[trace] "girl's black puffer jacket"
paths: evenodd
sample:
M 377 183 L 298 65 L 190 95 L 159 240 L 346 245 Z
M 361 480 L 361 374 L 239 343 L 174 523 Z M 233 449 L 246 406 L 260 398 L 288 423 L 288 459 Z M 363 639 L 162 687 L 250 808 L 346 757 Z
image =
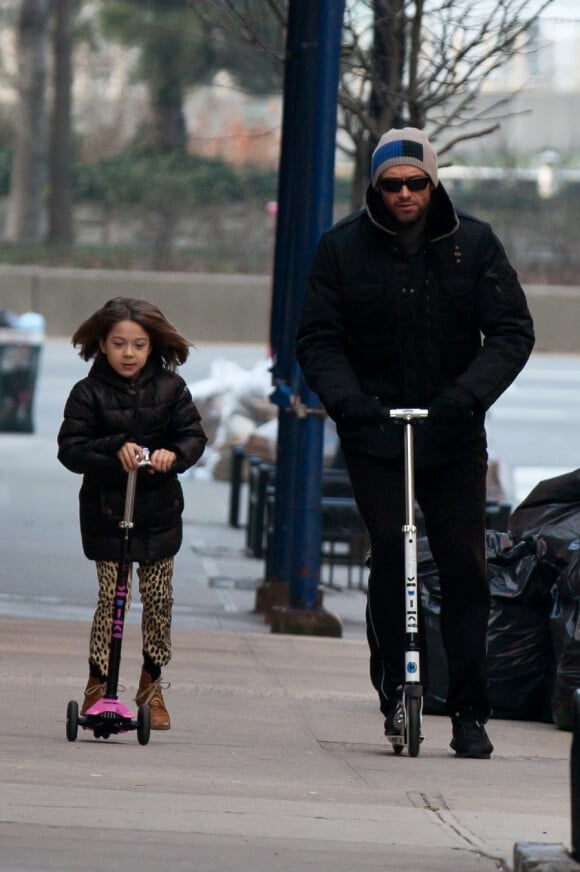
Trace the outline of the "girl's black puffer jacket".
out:
M 124 443 L 131 440 L 154 451 L 163 448 L 176 452 L 177 460 L 171 472 L 153 474 L 147 468 L 139 469 L 131 544 L 131 559 L 138 562 L 153 562 L 176 554 L 182 542 L 183 493 L 177 474 L 192 466 L 202 454 L 207 440 L 198 411 L 183 378 L 150 359 L 136 380 L 130 381 L 118 375 L 103 356 L 98 356 L 88 375 L 74 386 L 66 403 L 63 422 L 58 435 L 58 459 L 68 469 L 84 476 L 79 496 L 81 533 L 84 553 L 90 560 L 119 560 L 121 534 L 119 523 L 123 516 L 127 477 L 116 454 Z

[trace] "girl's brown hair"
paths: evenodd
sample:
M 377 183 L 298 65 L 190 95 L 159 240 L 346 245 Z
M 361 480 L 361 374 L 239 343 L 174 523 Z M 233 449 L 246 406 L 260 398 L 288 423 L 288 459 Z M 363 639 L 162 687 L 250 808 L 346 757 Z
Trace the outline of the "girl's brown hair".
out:
M 165 368 L 172 370 L 187 360 L 192 343 L 185 339 L 167 319 L 156 305 L 144 300 L 126 297 L 118 297 L 110 300 L 80 325 L 73 335 L 71 341 L 74 347 L 80 347 L 79 356 L 87 361 L 100 355 L 99 342 L 105 340 L 115 324 L 121 321 L 133 321 L 140 325 L 149 336 L 152 347 L 151 357 L 158 360 Z

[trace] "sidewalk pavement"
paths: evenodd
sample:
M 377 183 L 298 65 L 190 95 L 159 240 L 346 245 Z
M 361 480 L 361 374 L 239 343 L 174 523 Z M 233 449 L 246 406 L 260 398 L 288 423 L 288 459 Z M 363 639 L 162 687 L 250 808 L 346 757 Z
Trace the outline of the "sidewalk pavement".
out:
M 0 650 L 4 688 L 4 720 L 0 744 L 0 831 L 2 872 L 91 872 L 114 865 L 123 872 L 222 872 L 262 872 L 400 870 L 434 872 L 471 872 L 515 868 L 516 872 L 577 869 L 565 853 L 570 844 L 569 762 L 571 735 L 546 724 L 491 720 L 488 729 L 496 750 L 490 760 L 458 760 L 449 749 L 449 719 L 428 715 L 424 720 L 424 741 L 418 759 L 394 755 L 382 735 L 382 720 L 369 682 L 366 643 L 353 614 L 364 609 L 364 596 L 345 591 L 328 597 L 328 607 L 340 613 L 343 606 L 353 632 L 340 639 L 271 634 L 256 614 L 243 623 L 238 599 L 236 623 L 203 626 L 185 609 L 174 631 L 174 659 L 164 674 L 172 686 L 165 692 L 173 728 L 166 733 L 153 732 L 148 746 L 140 747 L 134 732 L 101 741 L 81 730 L 74 744 L 65 739 L 65 718 L 68 699 L 81 700 L 86 677 L 87 622 L 0 616 Z M 221 483 L 202 482 L 194 490 L 203 497 L 188 503 L 184 548 L 192 555 L 193 571 L 233 579 L 251 576 L 242 548 L 243 532 L 227 528 Z M 126 624 L 120 679 L 126 690 L 119 696 L 131 706 L 140 668 L 138 625 Z

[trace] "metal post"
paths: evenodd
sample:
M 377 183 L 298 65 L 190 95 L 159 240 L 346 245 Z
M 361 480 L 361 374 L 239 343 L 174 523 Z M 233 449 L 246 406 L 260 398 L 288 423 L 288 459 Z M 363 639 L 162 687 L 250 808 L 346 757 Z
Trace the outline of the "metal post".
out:
M 294 296 L 304 279 L 305 219 L 306 211 L 305 192 L 309 184 L 307 159 L 312 149 L 311 140 L 314 128 L 311 107 L 307 105 L 309 96 L 315 89 L 313 82 L 308 83 L 308 55 L 313 53 L 316 42 L 317 0 L 290 0 L 288 12 L 281 151 L 279 175 L 278 206 L 275 244 L 273 293 L 270 331 L 275 389 L 271 399 L 279 404 L 274 528 L 269 547 L 269 581 L 290 583 L 292 574 L 296 484 L 299 469 L 298 446 L 298 422 L 290 410 L 291 395 L 295 389 L 296 371 L 293 345 L 296 323 Z
M 308 268 L 321 234 L 332 223 L 334 192 L 334 159 L 336 147 L 336 127 L 340 45 L 344 7 L 344 3 L 337 0 L 321 0 L 319 11 L 317 73 L 318 89 L 315 119 L 316 129 L 312 161 L 313 169 L 311 202 L 307 213 L 310 217 L 308 245 L 305 253 L 307 263 L 296 312 L 296 327 L 300 317 Z M 290 591 L 291 604 L 311 609 L 317 604 L 321 560 L 320 523 L 321 490 L 324 420 L 318 398 L 301 377 L 300 382 L 301 405 L 314 412 L 302 419 L 301 448 L 302 465 L 299 480 L 299 497 L 296 504 L 296 524 L 294 569 Z
M 239 528 L 240 524 L 240 500 L 243 471 L 245 456 L 245 452 L 242 446 L 235 445 L 232 450 L 230 462 L 230 496 L 228 522 L 230 527 Z
M 320 517 L 323 422 L 319 401 L 304 382 L 295 359 L 294 342 L 301 311 L 308 270 L 320 234 L 332 221 L 339 56 L 344 0 L 289 0 L 282 148 L 274 273 L 271 337 L 276 388 L 273 399 L 280 404 L 276 477 L 275 523 L 268 563 L 272 581 L 289 581 L 291 604 L 298 608 L 313 608 L 317 601 L 320 572 Z M 297 398 L 299 407 L 310 412 L 299 418 L 290 402 L 291 397 Z

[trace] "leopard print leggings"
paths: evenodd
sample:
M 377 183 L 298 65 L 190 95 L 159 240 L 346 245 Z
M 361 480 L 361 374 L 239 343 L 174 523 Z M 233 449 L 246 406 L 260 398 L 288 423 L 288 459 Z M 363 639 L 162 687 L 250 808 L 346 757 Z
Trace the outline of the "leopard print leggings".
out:
M 171 623 L 173 600 L 172 580 L 174 564 L 173 556 L 153 563 L 143 563 L 138 565 L 137 571 L 142 609 L 142 627 L 143 650 L 157 666 L 162 667 L 168 664 L 171 659 Z M 96 568 L 99 585 L 97 606 L 93 619 L 89 644 L 89 661 L 96 666 L 103 677 L 107 677 L 113 610 L 118 568 L 118 563 L 111 561 L 96 561 Z M 131 572 L 129 576 L 126 610 L 128 610 L 131 599 Z

